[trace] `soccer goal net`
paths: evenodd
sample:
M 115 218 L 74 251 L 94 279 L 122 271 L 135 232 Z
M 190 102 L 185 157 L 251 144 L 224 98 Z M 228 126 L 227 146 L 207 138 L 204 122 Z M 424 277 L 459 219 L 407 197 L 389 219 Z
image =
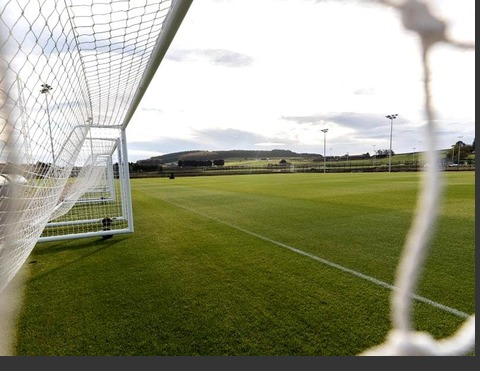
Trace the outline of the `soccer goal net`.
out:
M 30 0 L 1 2 L 0 10 L 0 290 L 4 288 L 21 267 L 37 242 L 96 236 L 107 238 L 115 234 L 133 232 L 127 149 L 125 130 L 148 85 L 167 50 L 191 3 L 184 0 L 135 0 L 43 1 Z
M 65 238 L 69 239 L 96 235 L 100 235 L 106 238 L 115 234 L 133 232 L 132 223 L 130 194 L 128 190 L 128 169 L 124 166 L 126 162 L 122 153 L 122 140 L 120 136 L 116 137 L 113 133 L 109 136 L 99 137 L 88 137 L 80 153 L 78 164 L 73 169 L 50 219 L 40 237 L 39 242 Z

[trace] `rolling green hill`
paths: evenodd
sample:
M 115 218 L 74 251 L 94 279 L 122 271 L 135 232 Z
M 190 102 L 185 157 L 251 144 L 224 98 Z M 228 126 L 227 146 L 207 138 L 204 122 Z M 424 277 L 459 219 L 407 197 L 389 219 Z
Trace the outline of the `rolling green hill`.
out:
M 148 159 L 136 161 L 138 165 L 155 165 L 176 162 L 179 160 L 200 160 L 233 159 L 241 160 L 244 159 L 255 159 L 278 158 L 317 158 L 322 156 L 312 153 L 298 153 L 288 150 L 275 149 L 273 150 L 236 150 L 214 151 L 187 151 L 171 153 L 159 156 L 152 157 Z

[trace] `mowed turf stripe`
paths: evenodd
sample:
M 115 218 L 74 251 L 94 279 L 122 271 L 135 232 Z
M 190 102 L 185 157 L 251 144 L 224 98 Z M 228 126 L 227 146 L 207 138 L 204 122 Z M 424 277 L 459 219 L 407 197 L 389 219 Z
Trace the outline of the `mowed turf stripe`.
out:
M 396 292 L 396 287 L 383 281 L 377 279 L 345 267 L 317 256 L 275 240 L 269 238 L 229 223 L 199 212 L 196 210 L 180 204 L 162 199 L 165 202 L 188 211 L 195 214 L 235 229 L 247 234 L 271 243 L 285 248 L 291 251 L 310 258 L 319 262 L 355 276 L 373 283 L 377 285 L 391 290 Z M 424 297 L 413 294 L 412 298 L 418 301 L 452 314 L 462 318 L 468 318 L 469 314 L 434 301 Z

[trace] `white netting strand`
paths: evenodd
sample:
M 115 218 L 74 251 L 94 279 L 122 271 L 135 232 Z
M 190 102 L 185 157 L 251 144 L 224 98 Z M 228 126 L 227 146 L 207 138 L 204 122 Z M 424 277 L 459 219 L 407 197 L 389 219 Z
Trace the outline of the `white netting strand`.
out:
M 460 355 L 465 354 L 473 350 L 475 343 L 475 315 L 469 318 L 455 336 L 447 339 L 437 341 L 428 334 L 414 331 L 411 327 L 411 302 L 427 250 L 428 244 L 434 230 L 442 191 L 442 180 L 440 175 L 438 154 L 435 150 L 435 131 L 434 116 L 431 99 L 428 53 L 435 43 L 442 42 L 450 43 L 446 36 L 446 24 L 434 16 L 425 3 L 414 0 L 408 0 L 399 5 L 384 1 L 380 1 L 396 8 L 400 11 L 403 24 L 406 29 L 417 33 L 422 43 L 424 74 L 425 106 L 426 115 L 428 120 L 426 137 L 427 143 L 427 163 L 431 164 L 425 172 L 414 221 L 406 241 L 402 257 L 397 269 L 396 289 L 392 294 L 392 306 L 393 327 L 384 344 L 366 351 L 361 355 Z M 475 48 L 471 44 L 451 42 L 454 47 Z

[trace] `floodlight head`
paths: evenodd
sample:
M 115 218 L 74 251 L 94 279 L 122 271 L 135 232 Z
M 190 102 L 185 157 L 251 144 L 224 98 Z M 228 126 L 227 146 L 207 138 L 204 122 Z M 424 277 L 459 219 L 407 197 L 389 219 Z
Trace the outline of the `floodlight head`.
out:
M 328 130 L 327 128 L 320 130 L 325 133 L 329 131 Z
M 40 91 L 43 95 L 43 93 L 47 93 L 50 90 L 52 90 L 52 87 L 50 85 L 46 84 L 41 84 L 42 88 Z

